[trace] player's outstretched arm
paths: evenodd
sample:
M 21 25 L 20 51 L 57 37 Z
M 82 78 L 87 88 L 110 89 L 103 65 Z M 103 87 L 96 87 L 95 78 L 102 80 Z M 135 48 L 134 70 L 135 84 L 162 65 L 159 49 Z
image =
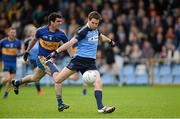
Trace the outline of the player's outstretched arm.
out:
M 58 53 L 68 49 L 68 48 L 72 46 L 77 42 L 79 41 L 74 37 L 72 39 L 61 46 L 56 50 Z
M 115 47 L 115 42 L 113 40 L 102 34 L 100 34 L 100 39 L 104 42 L 109 42 L 112 47 Z
M 57 55 L 59 53 L 65 50 L 66 50 L 75 44 L 78 40 L 74 37 L 72 39 L 61 46 L 56 50 L 54 51 L 46 57 L 46 60 L 49 60 L 51 58 L 55 58 Z M 71 54 L 70 53 L 70 55 L 71 55 Z
M 25 52 L 23 58 L 25 62 L 27 61 L 29 54 L 30 49 L 35 45 L 36 41 L 37 41 L 35 37 L 33 37 L 28 46 L 28 47 Z

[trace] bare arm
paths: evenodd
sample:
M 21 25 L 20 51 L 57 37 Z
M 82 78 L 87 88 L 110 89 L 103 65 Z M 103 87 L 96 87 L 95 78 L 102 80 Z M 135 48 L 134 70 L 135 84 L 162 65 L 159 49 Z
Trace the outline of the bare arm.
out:
M 77 42 L 79 41 L 74 37 L 72 39 L 61 46 L 56 50 L 58 53 L 62 51 L 66 50 L 76 43 Z
M 29 42 L 31 43 L 29 44 L 27 49 L 26 52 L 29 52 L 31 49 L 35 44 L 37 40 L 34 38 L 36 37 L 32 38 L 33 39 Z
M 100 34 L 100 40 L 104 42 L 111 42 L 111 39 L 106 36 L 102 34 Z
M 68 52 L 71 58 L 74 56 L 73 48 L 71 47 L 67 49 Z

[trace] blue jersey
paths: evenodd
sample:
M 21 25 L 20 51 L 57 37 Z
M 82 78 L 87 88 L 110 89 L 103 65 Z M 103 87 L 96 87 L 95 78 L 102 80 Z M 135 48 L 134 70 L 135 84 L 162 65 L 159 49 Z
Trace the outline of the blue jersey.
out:
M 0 48 L 2 55 L 2 60 L 5 62 L 12 62 L 16 63 L 16 59 L 18 52 L 21 48 L 21 42 L 17 39 L 12 40 L 14 41 L 9 41 L 7 37 L 3 39 L 2 39 L 0 43 Z
M 34 46 L 33 46 L 29 52 L 29 59 L 32 60 L 36 60 L 38 55 L 39 41 L 37 41 Z M 25 51 L 26 50 L 29 44 L 32 39 L 32 37 L 30 37 L 26 39 L 24 43 L 25 47 Z
M 75 56 L 78 56 L 86 58 L 91 58 L 96 59 L 96 55 L 98 43 L 98 41 L 100 33 L 98 29 L 92 30 L 86 25 L 85 26 L 81 28 L 75 36 L 75 37 L 78 41 L 78 48 L 75 54 Z
M 68 41 L 67 37 L 64 32 L 63 32 L 58 29 L 54 32 L 51 32 L 48 27 L 49 26 L 45 26 L 40 28 L 39 28 L 36 33 L 36 38 L 39 39 L 39 47 L 38 56 L 43 56 L 45 57 L 49 55 L 50 53 L 58 48 L 62 42 L 64 43 Z

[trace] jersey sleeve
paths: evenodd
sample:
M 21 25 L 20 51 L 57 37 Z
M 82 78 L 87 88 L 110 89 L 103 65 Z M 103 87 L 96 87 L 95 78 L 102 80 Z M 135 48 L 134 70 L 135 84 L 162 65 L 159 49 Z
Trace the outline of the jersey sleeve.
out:
M 64 33 L 62 40 L 63 44 L 64 43 L 68 42 L 68 39 L 66 35 Z
M 84 28 L 80 29 L 75 35 L 75 38 L 79 41 L 86 37 L 87 32 L 86 28 Z
M 35 35 L 36 39 L 39 39 L 41 35 L 41 30 L 39 29 L 37 30 Z

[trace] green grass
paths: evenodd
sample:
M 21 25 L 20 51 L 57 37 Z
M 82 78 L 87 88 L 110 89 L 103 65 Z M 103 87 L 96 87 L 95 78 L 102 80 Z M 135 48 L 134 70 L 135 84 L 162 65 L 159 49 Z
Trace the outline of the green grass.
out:
M 127 117 L 125 118 L 132 117 L 144 117 L 142 118 L 149 117 L 163 118 L 172 117 L 180 117 L 180 87 L 176 86 L 176 87 L 171 86 L 161 87 L 153 87 L 137 86 L 123 87 L 109 86 L 105 86 L 104 89 L 103 101 L 105 105 L 114 105 L 116 108 L 115 112 L 110 114 L 97 114 L 96 104 L 92 87 L 88 88 L 88 95 L 84 96 L 82 94 L 82 86 L 63 86 L 63 98 L 71 107 L 67 110 L 60 112 L 57 111 L 57 104 L 55 96 L 54 87 L 47 87 L 45 86 L 41 88 L 47 93 L 43 96 L 38 96 L 34 87 L 21 87 L 20 93 L 17 97 L 12 91 L 7 99 L 0 98 L 0 117 L 9 118 L 7 117 L 26 118 L 24 117 L 33 118 L 38 117 L 45 118 L 43 117 L 50 118 L 120 118 Z M 1 90 L 1 98 L 3 94 Z

